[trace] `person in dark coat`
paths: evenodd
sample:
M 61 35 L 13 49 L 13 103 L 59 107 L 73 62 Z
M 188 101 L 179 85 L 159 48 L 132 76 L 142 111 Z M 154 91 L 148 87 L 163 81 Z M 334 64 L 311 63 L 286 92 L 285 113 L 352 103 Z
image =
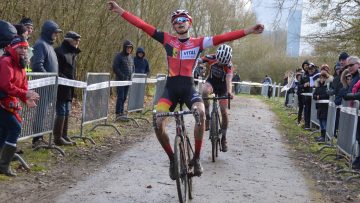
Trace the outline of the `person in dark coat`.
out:
M 149 75 L 150 71 L 148 60 L 145 57 L 145 53 L 143 48 L 142 47 L 138 47 L 136 51 L 136 56 L 134 58 L 135 73 L 140 73 Z
M 68 124 L 69 116 L 71 108 L 71 103 L 74 96 L 74 87 L 59 85 L 58 88 L 56 106 L 56 114 L 53 131 L 54 139 L 54 143 L 57 145 L 68 145 L 76 143 L 69 138 L 67 134 L 68 130 Z M 74 80 L 76 79 L 76 61 L 77 55 L 82 51 L 78 48 L 80 41 L 81 36 L 77 33 L 73 31 L 69 31 L 66 35 L 61 45 L 55 49 L 59 64 L 59 77 Z
M 58 73 L 58 62 L 56 54 L 53 45 L 57 38 L 58 33 L 62 32 L 58 25 L 53 20 L 46 20 L 42 26 L 41 31 L 40 37 L 35 43 L 33 47 L 33 55 L 30 60 L 31 62 L 30 68 L 31 67 L 33 72 L 43 72 Z M 35 115 L 33 127 L 33 134 L 42 133 L 44 130 L 44 128 L 49 128 L 48 123 L 44 125 L 44 121 L 46 117 L 47 111 L 52 101 L 50 101 L 48 95 L 41 95 L 41 98 L 39 102 L 45 110 L 38 108 Z M 35 148 L 40 145 L 43 139 L 43 136 L 33 137 L 32 143 L 32 147 Z
M 329 69 L 328 65 L 324 64 L 323 66 L 322 64 L 320 76 L 315 82 L 315 90 L 313 95 L 313 99 L 317 101 L 322 100 L 328 100 L 329 98 L 328 89 L 330 85 L 333 80 L 333 75 L 332 77 L 329 73 Z M 321 132 L 320 136 L 316 138 L 316 141 L 320 142 L 324 142 L 325 141 L 326 129 L 328 110 L 328 103 L 316 103 L 317 115 L 317 117 L 319 120 Z
M 299 126 L 300 125 L 302 118 L 304 107 L 304 99 L 306 97 L 301 94 L 304 93 L 305 93 L 305 89 L 304 84 L 306 83 L 305 78 L 308 77 L 308 70 L 309 64 L 310 64 L 308 60 L 306 60 L 302 63 L 302 67 L 303 73 L 300 77 L 299 75 L 298 86 L 297 94 L 298 96 L 298 118 L 297 122 Z
M 301 82 L 302 89 L 302 93 L 312 93 L 312 91 L 314 87 L 316 79 L 318 79 L 320 74 L 318 71 L 316 66 L 312 63 L 311 62 L 308 66 L 308 75 L 304 75 Z M 311 106 L 311 104 L 312 98 L 309 96 L 303 96 L 304 108 L 304 113 L 305 129 L 310 129 Z
M 112 67 L 114 72 L 116 76 L 116 80 L 121 81 L 130 81 L 131 79 L 132 74 L 134 71 L 134 62 L 132 57 L 131 54 L 133 50 L 133 45 L 131 41 L 127 40 L 125 40 L 123 44 L 123 48 L 122 52 L 116 54 L 115 58 L 114 58 Z M 126 115 L 124 115 L 124 106 L 127 96 L 129 88 L 129 86 L 120 86 L 118 87 L 117 88 L 117 93 L 116 112 L 115 110 L 116 115 L 116 119 L 121 119 L 126 118 Z
M 232 79 L 232 82 L 240 82 L 240 80 L 241 80 L 239 75 L 238 72 L 235 72 Z M 240 84 L 236 83 L 234 85 L 234 90 L 235 94 L 239 94 L 240 92 Z

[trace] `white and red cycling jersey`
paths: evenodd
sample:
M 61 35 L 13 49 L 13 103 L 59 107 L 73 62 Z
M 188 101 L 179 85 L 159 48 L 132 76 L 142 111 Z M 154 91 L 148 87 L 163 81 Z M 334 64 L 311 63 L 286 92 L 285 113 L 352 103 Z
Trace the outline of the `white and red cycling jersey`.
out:
M 179 76 L 192 77 L 192 72 L 197 59 L 201 51 L 207 48 L 218 45 L 225 42 L 234 40 L 245 36 L 245 30 L 238 30 L 222 34 L 209 37 L 189 38 L 187 41 L 183 42 L 180 41 L 177 36 L 170 35 L 169 33 L 165 32 L 158 31 L 155 27 L 145 22 L 141 19 L 127 11 L 125 11 L 121 16 L 126 20 L 135 26 L 141 29 L 145 32 L 150 36 L 159 42 L 163 45 L 166 51 L 168 66 L 169 77 Z

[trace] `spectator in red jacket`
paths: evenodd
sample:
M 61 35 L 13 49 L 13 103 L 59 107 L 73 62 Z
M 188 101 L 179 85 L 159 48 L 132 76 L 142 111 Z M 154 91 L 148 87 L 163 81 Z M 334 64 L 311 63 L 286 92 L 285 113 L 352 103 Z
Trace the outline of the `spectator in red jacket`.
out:
M 27 80 L 25 70 L 26 62 L 25 58 L 28 50 L 28 43 L 23 37 L 16 37 L 11 41 L 10 45 L 5 48 L 5 54 L 0 59 L 0 90 L 1 94 L 0 101 L 0 130 L 2 133 L 0 136 L 0 146 L 1 150 L 0 161 L 0 174 L 4 174 L 8 176 L 16 176 L 16 174 L 12 172 L 9 165 L 15 153 L 17 140 L 21 132 L 21 118 L 18 112 L 21 108 L 18 98 L 29 107 L 36 107 L 35 101 L 39 99 L 39 95 L 35 92 L 31 90 L 28 90 Z

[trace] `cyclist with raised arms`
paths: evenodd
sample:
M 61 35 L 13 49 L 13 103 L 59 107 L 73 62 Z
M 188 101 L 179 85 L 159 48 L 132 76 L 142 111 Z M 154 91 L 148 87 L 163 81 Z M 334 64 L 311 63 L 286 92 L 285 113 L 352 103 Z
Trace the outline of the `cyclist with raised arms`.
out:
M 207 55 L 198 60 L 199 63 L 207 63 L 210 71 L 207 79 L 205 84 L 204 84 L 202 93 L 203 97 L 208 97 L 208 95 L 214 93 L 220 97 L 229 95 L 231 99 L 234 96 L 231 92 L 231 84 L 233 73 L 231 60 L 232 56 L 232 49 L 229 45 L 223 44 L 217 48 L 216 54 Z M 226 134 L 228 125 L 227 104 L 227 100 L 222 98 L 219 102 L 220 106 L 220 110 L 222 117 L 221 130 L 222 134 L 221 143 L 222 147 L 222 151 L 225 152 L 228 150 L 226 138 Z M 204 99 L 206 120 L 205 123 L 205 130 L 209 130 L 209 122 L 210 118 L 209 109 L 209 101 Z
M 200 161 L 200 154 L 204 131 L 204 106 L 201 95 L 195 90 L 192 72 L 197 59 L 201 51 L 207 48 L 218 45 L 222 43 L 240 38 L 252 33 L 258 34 L 263 32 L 265 26 L 258 24 L 248 29 L 242 30 L 237 30 L 219 35 L 208 37 L 191 38 L 189 34 L 189 29 L 192 24 L 192 18 L 186 10 L 178 10 L 172 13 L 171 20 L 172 25 L 177 34 L 176 36 L 170 35 L 169 33 L 160 31 L 153 26 L 145 22 L 140 18 L 125 10 L 114 1 L 108 1 L 109 10 L 118 14 L 130 23 L 139 28 L 163 45 L 166 51 L 168 66 L 168 77 L 165 89 L 156 107 L 157 112 L 165 112 L 174 111 L 178 102 L 182 102 L 186 104 L 189 109 L 197 108 L 200 116 L 200 125 L 195 125 L 194 131 L 195 143 L 195 151 L 194 158 L 191 162 L 194 168 L 194 175 L 200 176 L 203 170 Z M 176 176 L 173 158 L 173 151 L 169 141 L 169 138 L 165 130 L 167 119 L 162 118 L 158 118 L 155 130 L 157 138 L 170 159 L 170 163 L 169 174 L 171 179 L 175 180 Z

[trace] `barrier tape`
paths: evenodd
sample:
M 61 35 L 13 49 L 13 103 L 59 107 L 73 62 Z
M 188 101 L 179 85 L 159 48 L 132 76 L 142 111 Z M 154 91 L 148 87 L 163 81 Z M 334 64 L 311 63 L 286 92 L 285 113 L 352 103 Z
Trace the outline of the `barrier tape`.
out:
M 313 96 L 313 93 L 301 93 L 301 95 L 306 96 Z
M 316 103 L 325 103 L 323 104 L 328 103 L 329 103 L 329 100 L 317 100 Z
M 130 81 L 110 81 L 110 87 L 125 86 L 131 85 L 133 83 Z
M 46 86 L 52 85 L 56 84 L 56 77 L 55 76 L 49 77 L 33 80 L 28 81 L 28 89 L 33 89 Z
M 149 78 L 147 78 L 147 83 L 156 83 L 157 81 L 157 79 Z
M 146 78 L 133 78 L 132 81 L 134 83 L 146 83 Z
M 86 82 L 79 81 L 67 79 L 66 78 L 58 77 L 58 84 L 61 85 L 73 87 L 80 88 L 86 88 L 87 84 Z
M 102 89 L 109 88 L 109 81 L 106 81 L 104 82 L 92 84 L 87 86 L 86 89 L 88 91 L 92 91 Z

